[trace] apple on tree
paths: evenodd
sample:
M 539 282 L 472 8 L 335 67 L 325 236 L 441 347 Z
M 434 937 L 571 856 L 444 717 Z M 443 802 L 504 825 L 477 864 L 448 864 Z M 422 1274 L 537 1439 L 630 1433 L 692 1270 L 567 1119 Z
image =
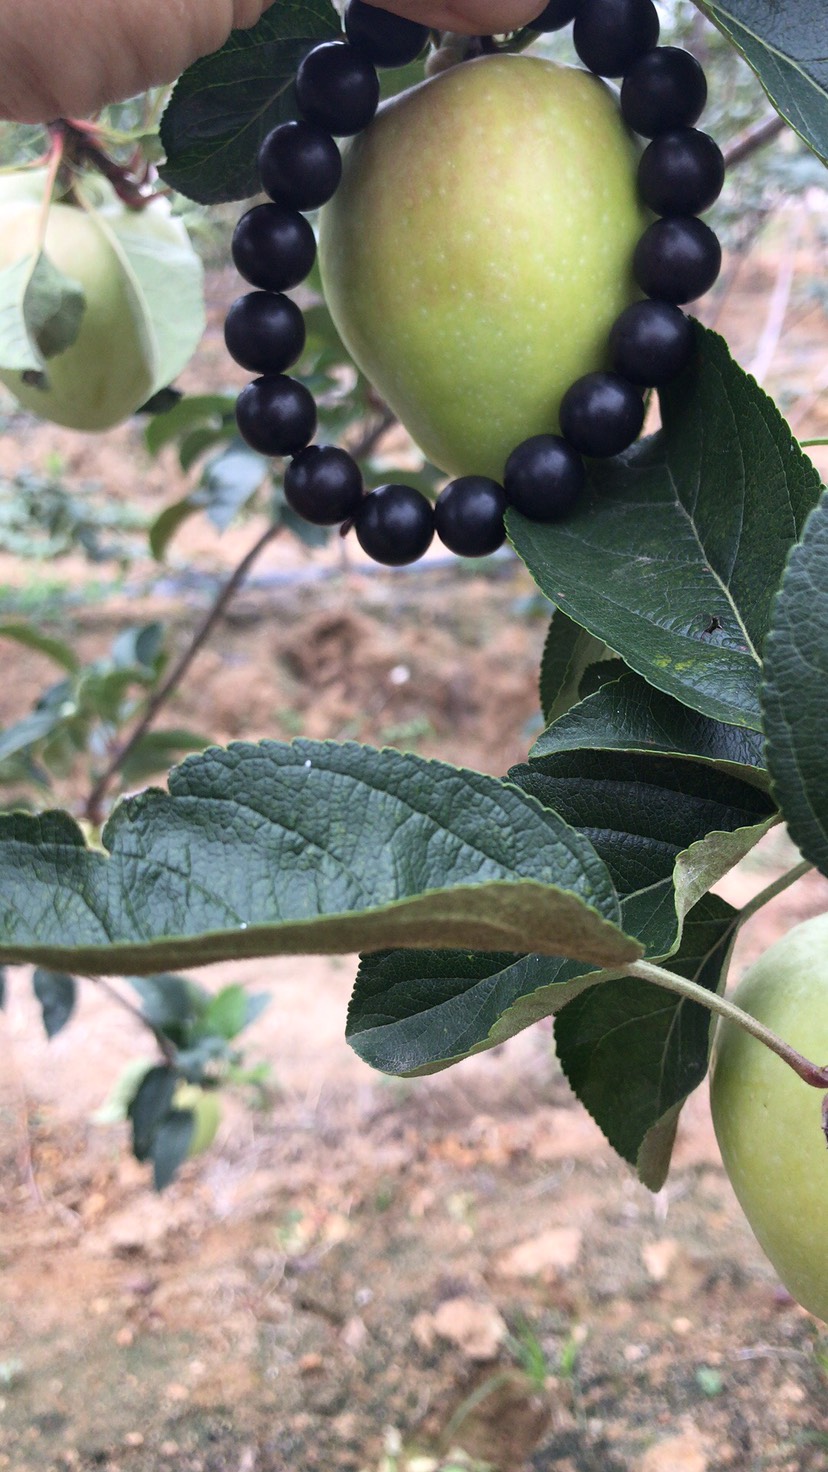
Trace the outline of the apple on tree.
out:
M 128 208 L 103 178 L 90 176 L 83 181 L 83 202 L 52 200 L 43 230 L 43 191 L 50 186 L 45 169 L 7 175 L 0 182 L 0 314 L 17 325 L 0 336 L 0 380 L 26 409 L 53 422 L 78 430 L 103 431 L 125 420 L 182 370 L 199 342 L 204 326 L 202 268 L 184 227 L 164 197 L 154 197 L 140 209 Z M 60 318 L 70 300 L 69 321 Z
M 320 266 L 328 306 L 347 348 L 431 460 L 452 475 L 482 475 L 501 481 L 509 453 L 529 436 L 557 431 L 559 406 L 567 389 L 583 374 L 609 366 L 609 331 L 620 312 L 640 295 L 631 274 L 634 250 L 650 217 L 638 200 L 636 179 L 639 151 L 608 85 L 585 71 L 529 56 L 499 55 L 466 62 L 403 93 L 382 107 L 370 127 L 345 144 L 342 182 L 321 215 Z
M 722 1019 L 718 1024 L 713 1049 L 711 1095 L 713 1119 L 724 1165 L 740 1204 L 758 1240 L 788 1290 L 808 1310 L 828 1322 L 828 1156 L 821 1118 L 822 1093 L 810 1086 L 767 1047 L 736 1024 Z M 731 1000 L 818 1063 L 828 1061 L 828 914 L 822 914 L 796 927 L 768 949 L 746 973 Z

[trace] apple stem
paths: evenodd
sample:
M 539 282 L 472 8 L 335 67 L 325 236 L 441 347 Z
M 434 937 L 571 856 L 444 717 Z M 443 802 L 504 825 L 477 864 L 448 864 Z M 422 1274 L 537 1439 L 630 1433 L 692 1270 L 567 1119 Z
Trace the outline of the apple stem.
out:
M 792 1068 L 805 1083 L 828 1091 L 828 1067 L 821 1067 L 811 1062 L 754 1017 L 730 1001 L 696 982 L 644 960 L 629 964 L 625 969 L 625 973 L 651 982 L 688 999 L 699 1003 L 712 1012 L 739 1026 L 763 1043 Z
M 743 906 L 734 919 L 734 930 L 740 927 L 771 900 L 795 883 L 806 874 L 812 871 L 814 866 L 808 860 L 804 860 L 778 877 Z

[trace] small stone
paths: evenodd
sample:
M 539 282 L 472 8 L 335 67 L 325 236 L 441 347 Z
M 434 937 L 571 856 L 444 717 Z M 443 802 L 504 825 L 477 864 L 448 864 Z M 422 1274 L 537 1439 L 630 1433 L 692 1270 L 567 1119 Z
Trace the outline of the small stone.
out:
M 306 1353 L 298 1360 L 298 1370 L 301 1375 L 313 1375 L 319 1373 L 323 1368 L 323 1359 L 320 1353 Z
M 666 1280 L 677 1258 L 679 1251 L 679 1244 L 675 1239 L 665 1238 L 644 1245 L 641 1252 L 642 1260 L 648 1275 L 653 1282 L 659 1284 Z
M 496 1358 L 500 1346 L 507 1334 L 506 1323 L 494 1305 L 467 1297 L 456 1297 L 444 1301 L 433 1315 L 436 1334 L 456 1345 L 470 1360 L 484 1362 Z
M 640 1463 L 640 1472 L 707 1472 L 708 1460 L 702 1441 L 696 1432 L 687 1431 L 659 1442 L 649 1448 Z
M 499 1258 L 496 1264 L 497 1271 L 507 1277 L 528 1278 L 532 1277 L 555 1278 L 561 1273 L 575 1266 L 582 1248 L 583 1233 L 577 1228 L 551 1228 L 537 1236 L 527 1240 L 513 1248 Z
M 355 1353 L 359 1352 L 368 1336 L 368 1331 L 363 1319 L 358 1315 L 353 1315 L 346 1322 L 342 1330 L 341 1339 L 346 1348 Z

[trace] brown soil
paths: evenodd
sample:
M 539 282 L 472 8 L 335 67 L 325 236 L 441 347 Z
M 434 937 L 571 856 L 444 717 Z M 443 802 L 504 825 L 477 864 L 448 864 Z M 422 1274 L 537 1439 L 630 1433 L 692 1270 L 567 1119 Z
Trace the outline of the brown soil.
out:
M 159 1199 L 127 1153 L 124 1132 L 90 1122 L 124 1061 L 147 1050 L 140 1026 L 90 981 L 72 1025 L 47 1046 L 23 971 L 11 973 L 9 1007 L 0 1017 L 0 1468 L 16 1472 L 312 1472 L 432 1472 L 456 1447 L 504 1472 L 828 1472 L 828 1340 L 824 1328 L 790 1301 L 752 1239 L 721 1168 L 702 1092 L 686 1108 L 669 1185 L 654 1198 L 635 1182 L 570 1095 L 554 1060 L 549 1026 L 539 1025 L 503 1047 L 432 1079 L 398 1083 L 371 1074 L 341 1040 L 355 959 L 307 959 L 213 967 L 207 985 L 239 979 L 272 990 L 273 1004 L 244 1040 L 248 1060 L 268 1059 L 274 1084 L 264 1108 L 228 1096 L 218 1141 Z M 405 575 L 372 575 L 337 546 L 310 555 L 285 542 L 273 545 L 260 568 L 267 580 L 242 594 L 168 713 L 176 724 L 200 726 L 219 739 L 302 734 L 394 743 L 498 773 L 523 756 L 536 710 L 535 679 L 545 622 L 527 612 L 530 583 L 509 561 L 486 576 L 438 566 Z M 60 454 L 65 468 L 153 511 L 183 492 L 170 454 L 149 465 L 133 425 L 96 442 L 18 421 L 0 443 L 0 471 Z M 96 654 L 126 622 L 164 615 L 182 647 L 207 595 L 178 586 L 139 597 L 150 563 L 133 568 L 128 589 L 99 607 L 76 602 L 61 617 L 84 653 Z M 825 318 L 811 312 L 781 338 L 768 380 L 791 395 L 798 433 L 826 434 L 825 409 L 808 399 L 824 365 Z M 750 362 L 779 264 L 771 255 L 746 268 L 724 308 L 723 328 L 745 362 Z M 826 906 L 828 885 L 810 875 L 746 928 L 734 975 L 781 930 Z M 172 546 L 172 573 L 229 568 L 259 532 L 252 521 L 219 539 L 194 520 Z M 38 657 L 7 650 L 0 724 L 20 716 L 51 673 Z M 739 904 L 794 860 L 780 832 L 728 879 L 722 891 Z M 219 340 L 220 309 L 235 285 L 221 274 L 212 280 L 212 330 L 188 380 L 192 388 L 231 381 Z M 48 571 L 82 588 L 90 571 L 75 558 Z M 23 587 L 33 570 L 2 558 L 0 582 Z M 76 773 L 62 795 L 77 802 L 84 784 Z

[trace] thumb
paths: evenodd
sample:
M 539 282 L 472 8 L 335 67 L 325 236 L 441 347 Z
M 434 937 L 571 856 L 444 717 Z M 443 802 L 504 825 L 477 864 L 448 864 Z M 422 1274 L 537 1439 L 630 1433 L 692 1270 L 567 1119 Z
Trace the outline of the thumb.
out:
M 234 27 L 252 27 L 274 0 L 15 0 L 14 4 L 0 2 L 0 117 L 26 122 L 44 122 L 60 116 L 87 116 L 107 104 L 174 80 L 194 59 L 220 48 Z

